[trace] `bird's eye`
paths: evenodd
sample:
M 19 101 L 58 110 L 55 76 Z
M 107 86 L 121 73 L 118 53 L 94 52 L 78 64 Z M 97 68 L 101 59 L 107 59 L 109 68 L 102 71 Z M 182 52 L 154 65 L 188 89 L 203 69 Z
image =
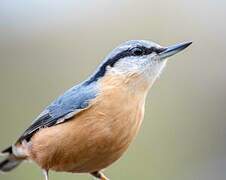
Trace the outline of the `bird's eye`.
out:
M 138 47 L 132 49 L 132 51 L 133 55 L 138 56 L 140 56 L 144 54 L 144 51 L 140 48 L 136 48 Z

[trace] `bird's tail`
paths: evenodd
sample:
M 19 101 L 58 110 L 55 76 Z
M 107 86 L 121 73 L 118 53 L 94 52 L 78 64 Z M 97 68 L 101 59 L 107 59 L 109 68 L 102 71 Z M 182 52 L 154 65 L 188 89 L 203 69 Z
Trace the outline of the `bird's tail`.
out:
M 13 153 L 11 145 L 10 147 L 9 147 L 1 152 L 1 153 L 3 156 L 7 156 L 4 160 L 0 162 L 0 172 L 8 172 L 12 170 L 18 166 L 23 160 L 24 159 L 21 159 L 17 158 Z

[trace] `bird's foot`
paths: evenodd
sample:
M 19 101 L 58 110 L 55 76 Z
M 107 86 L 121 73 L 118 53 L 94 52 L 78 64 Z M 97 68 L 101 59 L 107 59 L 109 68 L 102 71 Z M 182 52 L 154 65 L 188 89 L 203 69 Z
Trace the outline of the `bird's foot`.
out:
M 45 180 L 49 180 L 48 170 L 45 170 L 44 168 L 43 173 L 45 177 Z
M 98 171 L 91 173 L 91 175 L 100 180 L 111 180 L 107 178 L 102 172 Z

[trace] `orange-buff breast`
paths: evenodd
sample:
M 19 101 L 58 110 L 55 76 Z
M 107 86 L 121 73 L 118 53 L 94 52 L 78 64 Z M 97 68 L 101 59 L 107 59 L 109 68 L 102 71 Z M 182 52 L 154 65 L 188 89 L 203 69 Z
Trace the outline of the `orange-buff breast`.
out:
M 128 83 L 124 79 L 107 77 L 100 82 L 101 90 L 99 95 L 88 109 L 85 110 L 76 115 L 70 120 L 66 122 L 52 127 L 39 130 L 31 139 L 31 145 L 28 151 L 28 158 L 33 160 L 44 169 L 50 169 L 58 171 L 79 172 L 93 172 L 105 168 L 118 159 L 125 151 L 139 130 L 143 117 L 144 106 L 146 93 L 144 88 L 137 90 L 129 90 Z

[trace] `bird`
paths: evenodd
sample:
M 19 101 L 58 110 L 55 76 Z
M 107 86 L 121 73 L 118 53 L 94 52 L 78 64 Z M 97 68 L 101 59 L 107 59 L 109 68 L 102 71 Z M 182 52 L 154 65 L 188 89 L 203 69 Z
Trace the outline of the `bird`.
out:
M 5 159 L 0 162 L 0 172 L 9 172 L 26 160 L 36 163 L 42 170 L 46 180 L 49 180 L 49 171 L 76 173 L 85 173 L 100 180 L 109 180 L 102 171 L 119 159 L 125 152 L 139 131 L 144 115 L 146 96 L 156 80 L 160 75 L 166 64 L 169 57 L 187 48 L 192 42 L 185 42 L 167 46 L 162 46 L 156 43 L 146 40 L 129 40 L 119 45 L 108 54 L 97 68 L 95 72 L 82 82 L 74 86 L 58 97 L 43 110 L 40 114 L 12 145 L 5 149 L 1 152 Z

